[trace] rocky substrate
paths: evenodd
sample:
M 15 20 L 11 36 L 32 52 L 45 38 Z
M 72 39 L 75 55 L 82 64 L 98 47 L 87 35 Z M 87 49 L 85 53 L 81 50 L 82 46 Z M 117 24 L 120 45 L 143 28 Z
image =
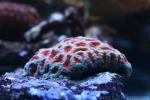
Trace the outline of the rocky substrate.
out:
M 5 74 L 0 77 L 0 100 L 47 100 L 125 100 L 125 97 L 123 92 L 122 91 L 122 83 L 120 82 L 121 76 L 118 75 L 118 74 L 107 72 L 103 72 L 85 79 L 79 80 L 60 79 L 56 78 L 54 80 L 54 78 L 46 80 L 42 79 L 39 79 L 32 76 L 25 76 L 23 75 L 24 71 L 23 69 L 19 69 L 14 72 L 8 73 Z

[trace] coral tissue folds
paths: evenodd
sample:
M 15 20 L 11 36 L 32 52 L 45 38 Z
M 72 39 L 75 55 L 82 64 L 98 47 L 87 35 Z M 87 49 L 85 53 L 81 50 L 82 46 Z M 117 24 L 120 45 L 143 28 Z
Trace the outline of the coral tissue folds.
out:
M 76 38 L 68 38 L 64 40 L 52 47 L 51 48 L 41 49 L 37 52 L 35 54 L 26 64 L 24 68 L 27 75 L 32 75 L 37 77 L 50 78 L 56 77 L 57 78 L 73 78 L 78 79 L 102 72 L 102 71 L 106 71 L 115 72 L 121 75 L 130 76 L 131 72 L 132 74 L 132 69 L 131 65 L 123 54 L 106 43 L 104 43 L 94 38 L 78 37 L 74 37 Z

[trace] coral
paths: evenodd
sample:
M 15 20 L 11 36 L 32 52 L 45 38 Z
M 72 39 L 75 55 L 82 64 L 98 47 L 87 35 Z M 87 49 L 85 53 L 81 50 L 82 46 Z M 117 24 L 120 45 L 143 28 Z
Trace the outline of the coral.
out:
M 17 23 L 18 22 L 21 22 L 25 24 L 31 25 L 35 25 L 35 24 L 39 23 L 40 16 L 39 15 L 34 8 L 28 5 L 22 4 L 13 3 L 5 2 L 1 2 L 0 4 L 0 8 L 1 22 L 3 18 L 4 19 L 15 19 Z
M 64 40 L 52 47 L 51 48 L 41 49 L 37 52 L 35 54 L 26 64 L 24 68 L 27 75 L 32 75 L 38 77 L 42 76 L 45 78 L 50 78 L 54 77 L 59 78 L 66 78 L 79 79 L 105 71 L 108 71 L 117 73 L 121 75 L 123 75 L 130 76 L 130 75 L 132 71 L 131 65 L 127 60 L 125 56 L 117 50 L 112 47 L 106 43 L 104 43 L 94 38 L 90 38 L 84 37 L 79 36 L 79 37 L 72 38 L 68 38 Z
M 18 34 L 18 39 L 21 37 L 19 37 L 23 32 L 27 31 L 27 29 L 37 24 L 41 21 L 41 17 L 40 16 L 34 8 L 28 5 L 15 3 L 7 2 L 0 2 L 0 29 L 1 35 L 0 33 L 0 38 L 4 39 L 8 39 L 8 38 L 12 39 L 16 39 L 17 40 L 16 34 L 17 36 Z

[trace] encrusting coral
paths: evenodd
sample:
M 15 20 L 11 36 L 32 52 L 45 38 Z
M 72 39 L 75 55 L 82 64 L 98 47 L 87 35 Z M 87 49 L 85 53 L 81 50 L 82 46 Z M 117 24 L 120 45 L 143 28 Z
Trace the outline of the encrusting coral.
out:
M 64 40 L 52 47 L 51 48 L 41 49 L 37 52 L 35 54 L 26 64 L 24 68 L 27 75 L 32 75 L 37 77 L 50 78 L 64 78 L 79 79 L 102 72 L 107 71 L 113 72 L 117 73 L 121 75 L 130 76 L 132 72 L 132 68 L 131 65 L 123 54 L 106 43 L 104 43 L 94 38 L 90 38 L 84 37 L 79 36 L 79 37 L 72 38 L 68 38 Z

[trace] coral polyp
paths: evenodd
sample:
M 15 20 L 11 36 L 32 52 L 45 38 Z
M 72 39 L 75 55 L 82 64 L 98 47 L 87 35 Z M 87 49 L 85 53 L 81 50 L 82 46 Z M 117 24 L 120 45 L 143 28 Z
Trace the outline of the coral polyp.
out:
M 104 71 L 115 72 L 121 75 L 130 76 L 131 72 L 132 74 L 132 69 L 131 65 L 123 54 L 116 49 L 106 43 L 101 42 L 101 41 L 94 38 L 90 38 L 84 37 L 78 36 L 80 37 L 68 38 L 64 40 L 52 47 L 51 48 L 41 49 L 37 52 L 35 54 L 26 64 L 24 68 L 27 75 L 32 75 L 37 77 L 52 78 L 71 78 L 78 79 L 86 77 L 90 75 L 96 74 Z

